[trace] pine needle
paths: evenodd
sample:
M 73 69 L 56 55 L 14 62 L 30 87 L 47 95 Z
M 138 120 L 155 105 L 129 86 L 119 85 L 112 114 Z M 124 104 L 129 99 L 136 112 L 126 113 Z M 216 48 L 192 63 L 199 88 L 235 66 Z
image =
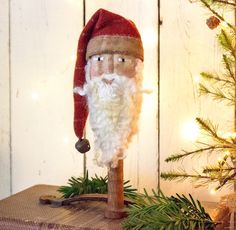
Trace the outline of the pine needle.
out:
M 198 154 L 206 151 L 209 152 L 209 151 L 213 151 L 215 149 L 219 149 L 224 147 L 217 146 L 213 146 L 215 145 L 209 147 L 203 148 L 202 148 L 192 151 L 182 151 L 185 153 L 181 154 L 173 154 L 169 157 L 168 157 L 164 160 L 167 162 L 173 162 L 178 161 L 190 155 Z
M 73 197 L 77 195 L 92 193 L 106 194 L 108 190 L 108 178 L 107 176 L 103 177 L 98 177 L 95 173 L 95 177 L 91 177 L 91 180 L 88 175 L 88 171 L 87 170 L 85 177 L 81 177 L 75 178 L 77 177 L 71 177 L 68 181 L 68 185 L 59 187 L 58 191 L 61 193 L 63 198 L 68 198 Z M 127 196 L 132 197 L 136 195 L 137 189 L 131 187 L 133 186 L 129 185 L 130 181 L 124 181 L 124 195 Z
M 236 59 L 235 46 L 235 40 L 236 38 L 234 33 L 232 33 L 232 30 L 228 30 L 228 32 L 226 29 L 222 29 L 220 34 L 218 36 L 219 43 L 220 43 L 222 48 L 227 52 L 228 52 L 233 56 L 234 60 Z
M 153 191 L 151 196 L 145 190 L 143 194 L 138 194 L 134 199 L 135 205 L 131 206 L 128 217 L 123 223 L 123 227 L 125 230 L 142 229 L 164 229 L 162 230 L 171 229 L 191 230 L 200 229 L 214 229 L 216 224 L 213 221 L 209 215 L 202 206 L 198 200 L 196 202 L 190 194 L 188 198 L 183 195 L 176 194 L 176 196 L 167 197 L 160 191 Z

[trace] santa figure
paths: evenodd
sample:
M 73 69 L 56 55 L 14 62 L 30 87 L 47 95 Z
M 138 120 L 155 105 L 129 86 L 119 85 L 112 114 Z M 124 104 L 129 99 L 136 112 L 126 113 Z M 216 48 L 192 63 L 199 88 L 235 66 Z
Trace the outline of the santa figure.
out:
M 121 16 L 100 8 L 92 17 L 84 28 L 79 39 L 76 66 L 74 76 L 74 125 L 75 133 L 79 140 L 76 145 L 77 151 L 84 152 L 89 150 L 89 142 L 83 138 L 85 125 L 88 114 L 95 141 L 95 155 L 94 160 L 98 165 L 115 168 L 119 160 L 125 158 L 125 152 L 132 137 L 137 131 L 137 125 L 141 107 L 142 97 L 141 92 L 143 52 L 143 47 L 140 35 L 136 27 L 132 21 L 128 20 Z

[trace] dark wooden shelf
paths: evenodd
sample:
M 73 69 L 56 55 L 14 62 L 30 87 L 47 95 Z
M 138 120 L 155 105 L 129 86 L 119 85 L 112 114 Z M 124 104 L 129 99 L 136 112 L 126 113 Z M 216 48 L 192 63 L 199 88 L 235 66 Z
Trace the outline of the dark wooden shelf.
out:
M 42 195 L 53 195 L 60 196 L 57 191 L 58 186 L 44 185 L 36 185 L 5 199 L 0 201 L 0 229 L 9 230 L 13 230 L 22 229 L 26 230 L 39 229 L 79 229 L 87 230 L 100 229 L 108 229 L 117 230 L 122 229 L 121 224 L 122 220 L 112 220 L 104 217 L 104 212 L 106 208 L 106 203 L 93 201 L 82 201 L 73 205 L 54 208 L 49 205 L 43 205 L 39 203 L 39 197 Z

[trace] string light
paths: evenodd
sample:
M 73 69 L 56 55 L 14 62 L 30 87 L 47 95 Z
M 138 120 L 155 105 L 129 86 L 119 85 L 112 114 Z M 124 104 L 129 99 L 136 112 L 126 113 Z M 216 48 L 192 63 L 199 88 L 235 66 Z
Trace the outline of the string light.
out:
M 210 193 L 211 195 L 215 195 L 216 194 L 216 190 L 217 189 L 214 188 L 210 189 Z
M 201 78 L 200 75 L 195 75 L 193 78 L 196 83 L 200 83 Z
M 199 127 L 195 121 L 189 121 L 187 122 L 183 125 L 182 134 L 185 139 L 191 141 L 196 141 L 199 135 Z
M 76 60 L 76 55 L 75 54 L 71 54 L 70 58 L 71 62 L 75 62 Z
M 217 191 L 217 189 L 212 185 L 211 184 L 208 188 L 208 190 L 211 195 L 215 195 Z
M 40 97 L 39 93 L 35 91 L 34 91 L 31 93 L 31 97 L 33 101 L 39 101 Z
M 219 159 L 217 159 L 219 163 L 220 163 L 224 160 L 220 157 L 217 158 Z
M 141 36 L 142 38 L 143 43 L 147 45 L 148 46 L 154 46 L 157 42 L 157 35 L 154 30 L 150 29 L 146 29 L 142 34 Z
M 227 132 L 222 135 L 223 137 L 223 138 L 227 139 L 228 138 L 234 138 L 232 139 L 236 138 L 236 133 L 234 132 Z
M 225 156 L 230 156 L 231 153 L 229 151 L 225 151 Z
M 236 138 L 236 133 L 234 132 L 235 133 L 231 133 L 231 138 Z
M 64 144 L 68 144 L 69 142 L 69 138 L 68 137 L 64 137 L 63 140 Z

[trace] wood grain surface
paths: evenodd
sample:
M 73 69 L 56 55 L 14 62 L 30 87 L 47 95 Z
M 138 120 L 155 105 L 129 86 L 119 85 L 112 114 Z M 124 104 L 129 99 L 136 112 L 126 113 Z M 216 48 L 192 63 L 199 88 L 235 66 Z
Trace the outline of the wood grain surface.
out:
M 59 196 L 60 194 L 55 190 L 59 187 L 47 185 L 36 185 L 10 197 L 0 201 L 0 229 L 8 230 L 17 229 L 55 229 L 77 229 L 81 230 L 88 229 L 86 230 L 99 229 L 112 229 L 116 230 L 121 229 L 121 220 L 111 220 L 104 217 L 104 212 L 106 208 L 106 204 L 103 202 L 88 201 L 66 206 L 54 208 L 49 205 L 45 205 L 39 204 L 39 196 L 49 194 Z

